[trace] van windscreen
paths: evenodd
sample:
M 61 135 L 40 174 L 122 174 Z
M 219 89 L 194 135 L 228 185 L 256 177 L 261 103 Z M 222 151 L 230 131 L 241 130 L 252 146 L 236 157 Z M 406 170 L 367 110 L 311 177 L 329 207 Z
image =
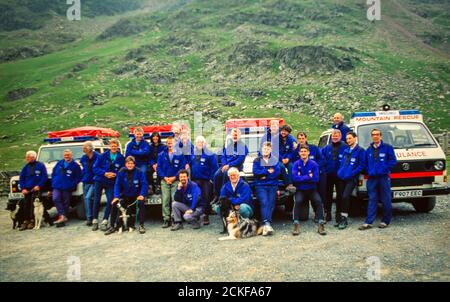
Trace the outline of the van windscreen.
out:
M 433 148 L 437 147 L 436 144 L 428 130 L 423 124 L 419 123 L 405 122 L 399 123 L 386 123 L 362 125 L 358 127 L 358 141 L 360 146 L 364 148 L 368 148 L 371 142 L 371 131 L 376 128 L 380 130 L 382 134 L 382 138 L 383 142 L 390 144 L 396 149 L 423 148 Z

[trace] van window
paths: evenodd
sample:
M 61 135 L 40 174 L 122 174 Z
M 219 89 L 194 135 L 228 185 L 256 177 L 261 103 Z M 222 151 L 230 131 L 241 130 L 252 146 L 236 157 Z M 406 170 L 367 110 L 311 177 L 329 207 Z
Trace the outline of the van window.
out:
M 327 135 L 320 137 L 318 145 L 319 148 L 322 148 L 327 145 L 330 137 L 330 135 Z
M 423 148 L 435 148 L 437 146 L 427 128 L 422 123 L 404 122 L 399 123 L 386 123 L 362 125 L 358 127 L 358 142 L 361 147 L 368 148 L 371 142 L 372 142 L 370 132 L 375 128 L 379 129 L 382 133 L 382 141 L 391 145 L 396 149 Z

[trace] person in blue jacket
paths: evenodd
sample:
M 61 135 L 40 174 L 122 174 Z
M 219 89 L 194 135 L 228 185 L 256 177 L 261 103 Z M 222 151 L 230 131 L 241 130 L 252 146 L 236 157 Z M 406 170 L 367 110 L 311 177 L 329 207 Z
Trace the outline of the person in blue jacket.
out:
M 299 132 L 297 135 L 297 146 L 293 154 L 291 162 L 294 163 L 301 158 L 299 154 L 301 145 L 307 145 L 309 148 L 309 158 L 319 164 L 319 175 L 318 191 L 320 195 L 323 204 L 326 199 L 326 193 L 327 189 L 326 184 L 326 163 L 322 155 L 320 148 L 312 144 L 309 144 L 307 140 L 307 134 L 304 132 Z M 315 222 L 318 222 L 315 216 Z
M 189 172 L 184 169 L 178 173 L 179 181 L 172 206 L 172 211 L 174 219 L 174 223 L 170 231 L 176 231 L 183 228 L 182 222 L 184 220 L 191 224 L 194 230 L 200 228 L 200 217 L 204 212 L 204 205 L 205 207 L 200 188 L 195 182 L 189 181 Z
M 120 153 L 119 146 L 119 141 L 116 139 L 111 139 L 109 142 L 110 149 L 101 154 L 94 164 L 93 168 L 94 174 L 94 201 L 92 217 L 93 215 L 93 225 L 92 230 L 97 231 L 99 227 L 98 224 L 98 217 L 102 193 L 104 190 L 106 197 L 106 205 L 101 226 L 101 231 L 106 231 L 108 227 L 108 221 L 111 211 L 111 205 L 114 193 L 114 186 L 117 174 L 124 165 L 125 163 L 125 157 Z
M 185 169 L 186 163 L 185 157 L 180 151 L 176 152 L 174 148 L 174 138 L 169 136 L 166 140 L 167 149 L 162 152 L 158 155 L 157 168 L 157 173 L 161 179 L 162 203 L 163 228 L 167 228 L 171 226 L 171 206 L 175 192 L 176 192 L 178 183 L 178 172 L 183 169 Z
M 344 151 L 344 153 L 340 163 L 337 175 L 344 183 L 340 221 L 337 227 L 340 229 L 345 229 L 348 225 L 348 214 L 349 212 L 351 195 L 357 184 L 359 175 L 365 167 L 365 150 L 356 143 L 357 135 L 353 131 L 349 131 L 346 140 L 348 147 Z
M 260 205 L 261 217 L 263 224 L 263 236 L 272 235 L 274 231 L 271 225 L 272 221 L 272 216 L 275 205 L 277 192 L 279 184 L 278 179 L 280 172 L 280 167 L 278 159 L 272 156 L 272 144 L 268 141 L 263 144 L 260 157 L 255 158 L 253 165 L 253 174 L 256 180 L 255 183 L 255 191 Z
M 27 151 L 25 157 L 27 164 L 22 169 L 19 178 L 19 186 L 24 197 L 21 201 L 21 207 L 23 210 L 23 222 L 19 229 L 21 231 L 34 228 L 34 223 L 33 219 L 34 215 L 34 206 L 33 204 L 34 198 L 40 198 L 42 189 L 47 181 L 48 177 L 46 168 L 44 164 L 36 160 L 37 155 L 35 151 Z M 44 210 L 45 220 L 50 221 L 47 211 Z
M 214 176 L 214 192 L 218 198 L 221 191 L 222 186 L 229 180 L 227 170 L 234 167 L 241 171 L 246 157 L 248 153 L 248 148 L 243 141 L 240 140 L 241 133 L 238 128 L 233 128 L 230 133 L 231 139 L 227 140 L 227 144 L 225 146 L 221 151 L 219 155 L 220 161 L 220 167 L 216 172 Z
M 184 168 L 188 170 L 190 169 L 190 163 L 191 157 L 194 152 L 194 147 L 190 139 L 190 134 L 188 129 L 181 129 L 179 137 L 175 141 L 174 149 L 176 153 L 180 153 L 184 155 L 185 159 L 185 166 Z
M 161 189 L 160 186 L 161 178 L 157 174 L 156 182 L 153 176 L 157 171 L 157 165 L 158 155 L 162 152 L 167 149 L 167 146 L 161 142 L 161 135 L 157 132 L 152 132 L 150 139 L 151 143 L 150 144 L 150 158 L 149 163 L 150 173 L 149 180 L 151 187 L 150 194 L 160 194 Z
M 336 223 L 339 223 L 341 209 L 343 188 L 343 182 L 337 175 L 338 168 L 343 155 L 343 153 L 347 146 L 341 139 L 341 131 L 336 129 L 332 131 L 330 144 L 329 144 L 322 149 L 322 157 L 325 162 L 326 176 L 326 197 L 324 202 L 325 206 L 325 212 L 326 214 L 325 219 L 327 222 L 332 220 L 331 209 L 332 211 L 333 195 L 333 189 L 336 188 L 336 208 L 335 217 Z
M 341 140 L 345 142 L 346 140 L 346 134 L 351 130 L 344 122 L 344 118 L 342 114 L 340 113 L 335 113 L 333 116 L 333 125 L 330 127 L 334 129 L 340 130 L 341 134 Z
M 125 167 L 122 168 L 117 175 L 114 187 L 114 198 L 112 202 L 111 221 L 111 226 L 105 233 L 105 235 L 109 235 L 118 230 L 118 219 L 123 219 L 117 216 L 119 211 L 118 205 L 126 209 L 127 215 L 130 215 L 128 222 L 129 232 L 133 231 L 135 226 L 135 220 L 132 216 L 133 214 L 138 217 L 139 225 L 139 233 L 144 235 L 145 231 L 144 223 L 145 215 L 145 198 L 148 193 L 148 185 L 146 176 L 143 171 L 136 167 L 136 162 L 133 156 L 128 156 L 125 160 Z M 138 213 L 136 213 L 136 208 L 138 208 Z
M 318 218 L 318 233 L 321 235 L 326 235 L 324 225 L 325 223 L 324 218 L 323 205 L 317 189 L 317 184 L 319 181 L 319 165 L 314 161 L 309 158 L 309 147 L 305 145 L 301 146 L 299 151 L 300 159 L 294 163 L 292 170 L 292 175 L 294 184 L 296 187 L 296 191 L 294 200 L 293 221 L 293 229 L 292 234 L 295 236 L 300 234 L 300 212 L 302 203 L 306 201 L 310 200 L 316 210 L 316 214 Z
M 283 125 L 278 130 L 278 124 L 274 127 L 271 122 L 271 126 L 261 140 L 260 151 L 264 142 L 268 141 L 272 143 L 272 156 L 278 158 L 280 163 L 280 173 L 285 185 L 288 192 L 295 193 L 295 188 L 292 183 L 292 177 L 291 172 L 293 163 L 292 158 L 295 147 L 296 142 L 295 138 L 291 135 L 292 127 L 288 125 Z M 260 152 L 258 152 L 258 156 L 261 156 Z
M 133 135 L 134 133 L 134 138 L 127 144 L 125 153 L 125 157 L 132 156 L 136 159 L 136 165 L 145 175 L 147 172 L 147 166 L 150 160 L 150 146 L 147 141 L 143 138 L 144 132 L 140 126 L 134 129 Z
M 83 144 L 83 149 L 84 155 L 80 159 L 80 163 L 83 169 L 82 170 L 83 195 L 85 204 L 86 224 L 88 226 L 92 226 L 95 189 L 93 165 L 100 156 L 99 153 L 95 152 L 94 147 L 91 141 L 88 141 Z
M 392 146 L 383 142 L 382 139 L 382 134 L 380 130 L 375 128 L 371 132 L 372 142 L 365 152 L 366 164 L 366 168 L 368 175 L 367 186 L 367 190 L 369 197 L 368 210 L 367 217 L 364 224 L 358 229 L 363 230 L 370 229 L 376 217 L 378 203 L 381 201 L 383 208 L 383 217 L 379 226 L 379 228 L 385 228 L 390 224 L 392 217 L 392 204 L 390 174 L 392 168 L 394 168 L 397 162 L 396 156 Z
M 196 183 L 200 187 L 201 191 L 202 199 L 205 204 L 204 218 L 203 225 L 209 225 L 209 215 L 211 212 L 211 200 L 213 187 L 212 183 L 214 174 L 218 167 L 217 158 L 215 153 L 209 150 L 206 146 L 206 139 L 202 136 L 198 136 L 195 141 L 196 146 L 195 147 L 193 155 L 191 157 L 191 177 L 192 181 Z
M 215 210 L 222 216 L 223 226 L 223 234 L 227 233 L 226 222 L 226 218 L 231 210 L 238 211 L 241 217 L 246 218 L 251 218 L 254 212 L 254 208 L 252 196 L 252 192 L 250 186 L 240 178 L 239 171 L 236 167 L 232 167 L 227 171 L 229 179 L 229 182 L 225 183 L 220 192 L 219 199 L 220 205 L 220 209 Z
M 78 184 L 81 180 L 82 172 L 79 164 L 73 160 L 73 155 L 71 149 L 65 149 L 63 155 L 63 159 L 57 162 L 52 171 L 52 199 L 56 207 L 58 213 L 58 217 L 54 223 L 55 223 L 57 227 L 64 227 L 67 220 L 67 216 L 69 209 L 72 192 L 76 190 Z

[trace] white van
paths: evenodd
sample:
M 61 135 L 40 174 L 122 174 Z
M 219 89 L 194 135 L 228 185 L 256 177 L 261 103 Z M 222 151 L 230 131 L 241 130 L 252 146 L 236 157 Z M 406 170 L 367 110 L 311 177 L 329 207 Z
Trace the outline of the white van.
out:
M 423 115 L 417 110 L 389 110 L 388 106 L 385 111 L 369 112 L 357 112 L 352 115 L 349 126 L 358 136 L 358 144 L 365 149 L 369 147 L 371 140 L 371 130 L 377 127 L 382 133 L 383 141 L 393 146 L 397 159 L 397 164 L 393 169 L 391 175 L 391 187 L 393 202 L 410 202 L 418 212 L 429 212 L 434 208 L 437 196 L 449 194 L 449 189 L 447 181 L 446 160 L 444 152 L 423 121 Z M 368 199 L 366 184 L 368 175 L 361 174 L 359 180 L 358 185 L 352 194 L 359 201 Z M 330 142 L 332 128 L 322 133 L 319 142 L 319 147 L 323 147 Z

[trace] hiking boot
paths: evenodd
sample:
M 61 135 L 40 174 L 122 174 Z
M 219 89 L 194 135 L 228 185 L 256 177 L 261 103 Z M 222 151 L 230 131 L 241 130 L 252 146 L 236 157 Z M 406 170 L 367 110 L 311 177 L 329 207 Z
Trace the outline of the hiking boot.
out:
M 267 224 L 263 226 L 263 231 L 262 235 L 264 236 L 268 236 L 273 235 L 274 231 L 271 225 L 269 224 Z
M 171 225 L 170 221 L 168 220 L 164 220 L 162 227 L 163 228 L 169 228 Z
M 100 226 L 100 230 L 102 231 L 106 231 L 108 228 L 108 221 L 105 219 L 104 218 Z
M 338 226 L 338 229 L 341 230 L 345 229 L 348 225 L 348 222 L 347 217 L 342 217 L 340 222 Z
M 372 228 L 372 225 L 364 223 L 364 224 L 359 227 L 358 230 L 367 230 Z
M 29 222 L 28 221 L 24 221 L 21 225 L 19 229 L 19 231 L 23 231 L 26 230 Z
M 59 215 L 58 218 L 53 222 L 56 224 L 58 224 L 64 222 L 64 216 L 63 215 Z
M 183 224 L 181 223 L 176 223 L 171 227 L 171 231 L 176 231 L 182 229 L 183 229 Z
M 114 227 L 111 227 L 109 228 L 105 231 L 104 235 L 109 235 L 117 231 L 116 230 Z
M 146 232 L 145 228 L 143 224 L 142 223 L 139 227 L 139 232 L 140 234 L 144 234 Z
M 325 235 L 327 234 L 324 227 L 325 224 L 324 223 L 320 223 L 318 227 L 318 233 L 321 235 Z
M 209 219 L 209 215 L 204 215 L 203 220 L 203 225 L 209 225 L 210 223 Z
M 388 227 L 388 224 L 387 224 L 383 222 L 382 222 L 378 225 L 378 229 L 379 228 L 383 229 Z
M 92 231 L 97 231 L 99 229 L 98 222 L 94 222 L 93 224 L 92 222 Z
M 93 226 L 93 224 L 92 220 L 87 220 L 85 224 L 87 225 L 85 226 Z
M 294 223 L 293 226 L 292 235 L 296 236 L 300 234 L 300 227 L 299 223 Z

